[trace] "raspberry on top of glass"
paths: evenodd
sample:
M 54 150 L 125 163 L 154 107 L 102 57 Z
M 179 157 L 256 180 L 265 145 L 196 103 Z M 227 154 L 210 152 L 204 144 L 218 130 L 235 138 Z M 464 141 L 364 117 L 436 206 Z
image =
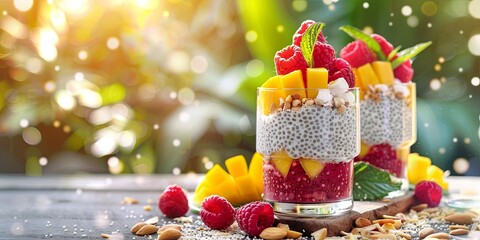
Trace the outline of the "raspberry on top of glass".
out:
M 359 154 L 359 139 L 360 135 L 359 120 L 358 95 L 354 89 L 355 79 L 353 72 L 347 61 L 335 57 L 335 50 L 327 41 L 322 33 L 323 23 L 308 20 L 303 22 L 292 38 L 292 44 L 277 52 L 274 58 L 277 75 L 269 79 L 257 90 L 257 151 L 263 156 L 264 182 L 264 199 L 276 203 L 314 203 L 351 201 L 353 176 L 353 158 Z M 337 211 L 333 210 L 325 214 L 335 214 L 351 208 L 351 204 L 344 204 L 345 209 Z M 277 209 L 274 204 L 275 211 L 284 211 Z
M 409 48 L 399 51 L 400 47 L 395 48 L 383 36 L 376 34 L 367 34 L 352 26 L 344 26 L 339 28 L 356 39 L 341 50 L 340 57 L 346 60 L 352 67 L 356 80 L 356 86 L 360 87 L 361 111 L 361 135 L 362 147 L 360 155 L 355 159 L 366 162 L 383 169 L 400 178 L 405 178 L 405 166 L 411 146 L 416 140 L 416 99 L 415 86 L 412 81 L 414 71 L 412 67 L 412 58 L 429 46 L 431 42 L 421 43 Z

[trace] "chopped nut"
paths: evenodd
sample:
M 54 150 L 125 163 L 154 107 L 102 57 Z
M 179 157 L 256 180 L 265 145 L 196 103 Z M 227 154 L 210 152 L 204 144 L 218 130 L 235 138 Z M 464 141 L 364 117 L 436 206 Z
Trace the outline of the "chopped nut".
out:
M 383 223 L 382 228 L 388 231 L 391 230 L 396 230 L 396 229 L 393 223 L 385 223 L 387 224 L 384 224 Z
M 325 103 L 323 100 L 319 99 L 316 98 L 314 101 L 316 105 L 323 106 Z
M 303 98 L 301 101 L 303 105 L 307 100 L 307 98 Z
M 320 229 L 312 233 L 311 232 L 311 236 L 315 239 L 313 240 L 324 240 L 326 238 L 327 234 L 327 229 L 325 228 L 321 228 L 323 229 Z
M 416 211 L 419 212 L 427 208 L 428 206 L 427 204 L 423 203 L 421 204 L 419 204 L 412 207 L 411 209 Z
M 152 209 L 151 205 L 146 205 L 142 208 L 146 211 L 151 211 Z
M 297 107 L 299 106 L 295 107 L 292 107 L 291 110 L 293 111 L 297 111 L 301 109 L 301 107 Z
M 343 105 L 345 104 L 345 100 L 341 98 L 337 97 L 335 97 L 333 98 L 334 106 L 336 107 L 340 107 L 338 106 Z
M 302 103 L 301 102 L 299 99 L 296 99 L 292 101 L 292 107 L 296 107 L 301 106 Z
M 314 100 L 310 99 L 306 101 L 305 104 L 307 106 L 311 106 L 315 104 Z
M 466 226 L 462 225 L 450 225 L 449 228 L 450 230 L 463 229 L 467 230 L 470 229 Z
M 374 234 L 376 235 L 372 235 L 371 234 L 370 239 L 374 239 L 391 240 L 397 240 L 397 237 L 395 235 L 391 234 Z
M 148 224 L 155 225 L 158 223 L 159 219 L 156 215 L 155 217 L 149 219 L 145 221 L 144 222 Z
M 392 223 L 392 224 L 396 222 L 392 219 L 375 219 L 377 220 L 373 220 L 372 223 L 375 223 L 373 224 L 377 223 L 381 225 L 388 223 Z
M 432 228 L 429 227 L 427 228 L 422 229 L 419 233 L 419 238 L 421 239 L 425 238 L 430 235 L 435 233 L 435 230 Z
M 345 105 L 341 105 L 337 108 L 337 112 L 339 113 L 343 113 L 347 110 L 346 109 Z
M 457 229 L 450 231 L 449 234 L 452 235 L 464 235 L 469 233 L 469 231 L 465 229 Z
M 284 112 L 286 110 L 289 110 L 291 107 L 291 103 L 286 101 L 283 108 Z
M 176 224 L 166 224 L 168 225 L 164 225 L 160 227 L 157 231 L 158 235 L 159 234 L 169 228 L 173 228 L 178 230 L 181 231 L 182 227 L 182 225 Z
M 451 222 L 457 224 L 470 224 L 474 221 L 472 221 L 472 217 L 468 214 L 462 213 L 455 213 L 445 217 L 444 219 L 449 222 Z
M 103 233 L 99 235 L 103 238 L 107 238 L 107 239 L 112 237 L 112 235 L 107 234 Z
M 270 240 L 283 239 L 287 234 L 287 230 L 285 229 L 280 228 L 276 227 L 268 227 L 261 232 L 259 236 L 260 237 L 263 239 Z
M 280 228 L 288 230 L 290 229 L 288 224 L 279 223 L 278 222 L 277 227 Z
M 427 239 L 433 238 L 442 239 L 450 239 L 450 235 L 446 233 L 442 232 L 438 233 L 435 233 L 428 235 Z
M 122 202 L 123 204 L 134 205 L 132 204 L 137 204 L 140 202 L 136 199 L 131 197 L 126 196 L 128 197 L 124 197 L 123 201 Z
M 360 228 L 362 228 L 368 226 L 372 224 L 370 220 L 362 217 L 360 217 L 355 220 L 355 225 Z
M 291 95 L 288 95 L 285 100 L 286 103 L 291 103 L 292 101 L 293 100 Z
M 295 231 L 291 230 L 287 230 L 287 236 L 286 234 L 285 238 L 292 239 L 296 239 L 301 237 L 302 235 L 302 233 Z
M 299 99 L 301 98 L 301 95 L 297 93 L 296 93 L 292 95 L 292 100 Z

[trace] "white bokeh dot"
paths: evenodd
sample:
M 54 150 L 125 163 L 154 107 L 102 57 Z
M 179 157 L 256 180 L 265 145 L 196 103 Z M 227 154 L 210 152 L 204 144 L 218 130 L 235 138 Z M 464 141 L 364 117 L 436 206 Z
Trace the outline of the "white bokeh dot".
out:
M 25 128 L 29 126 L 29 121 L 26 119 L 21 119 L 19 123 L 20 127 Z
M 181 171 L 178 167 L 175 167 L 175 169 L 174 167 L 172 171 L 173 175 L 178 175 L 182 172 Z
M 363 4 L 363 8 L 368 9 L 369 7 L 369 3 L 368 2 L 364 2 Z
M 46 166 L 48 163 L 48 159 L 44 157 L 40 157 L 39 160 L 39 164 L 42 166 Z
M 258 36 L 256 31 L 251 30 L 249 31 L 245 34 L 245 38 L 247 42 L 253 43 L 254 42 L 257 40 Z
M 419 21 L 418 17 L 411 15 L 413 16 L 409 16 L 407 19 L 407 23 L 410 27 L 414 27 L 418 26 L 419 22 Z
M 172 142 L 173 146 L 177 147 L 180 146 L 181 143 L 179 139 L 174 139 Z
M 463 174 L 467 172 L 469 168 L 469 162 L 464 158 L 459 158 L 455 160 L 454 160 L 453 164 L 453 168 L 456 173 L 459 174 Z
M 430 88 L 434 91 L 438 91 L 441 87 L 441 82 L 437 79 L 432 79 L 430 82 Z
M 476 34 L 471 37 L 468 42 L 468 48 L 471 54 L 475 55 L 476 56 L 480 56 L 480 34 Z
M 107 47 L 112 50 L 117 49 L 119 47 L 120 43 L 118 39 L 119 38 L 114 37 L 110 37 L 107 41 Z
M 455 143 L 459 142 L 458 141 L 458 139 L 456 137 L 451 140 Z
M 429 28 L 433 27 L 432 26 L 432 23 L 428 23 L 427 26 Z
M 480 78 L 478 77 L 473 77 L 471 80 L 471 84 L 474 86 L 479 86 L 480 84 Z
M 402 7 L 401 11 L 402 15 L 406 16 L 410 16 L 412 13 L 412 8 L 408 5 L 406 5 Z
M 480 19 L 480 0 L 471 0 L 468 5 L 468 9 L 469 13 L 473 18 Z

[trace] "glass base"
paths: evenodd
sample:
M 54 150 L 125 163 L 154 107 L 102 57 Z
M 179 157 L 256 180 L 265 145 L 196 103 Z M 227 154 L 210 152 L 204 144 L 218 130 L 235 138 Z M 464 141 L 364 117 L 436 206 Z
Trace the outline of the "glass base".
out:
M 353 198 L 348 198 L 338 201 L 334 202 L 322 203 L 288 203 L 272 201 L 266 199 L 264 200 L 272 204 L 274 210 L 277 215 L 282 215 L 292 217 L 322 217 L 335 216 L 344 214 L 348 213 L 352 210 L 353 206 Z
M 409 191 L 409 183 L 407 179 L 405 178 L 398 178 L 400 179 L 396 179 L 396 181 L 400 181 L 402 184 L 400 190 L 395 191 L 391 192 L 384 198 L 389 199 L 390 199 L 403 196 Z

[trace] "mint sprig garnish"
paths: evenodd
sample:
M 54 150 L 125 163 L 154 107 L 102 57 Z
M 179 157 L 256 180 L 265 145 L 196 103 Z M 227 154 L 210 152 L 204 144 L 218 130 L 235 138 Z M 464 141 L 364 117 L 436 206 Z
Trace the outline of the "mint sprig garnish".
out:
M 404 62 L 409 59 L 411 59 L 417 55 L 433 43 L 430 40 L 429 42 L 421 43 L 415 45 L 411 47 L 398 52 L 398 56 L 392 63 L 392 68 L 394 69 L 400 65 Z
M 392 180 L 392 176 L 388 173 L 367 163 L 359 162 L 354 165 L 354 177 L 353 196 L 354 200 L 359 201 L 372 201 L 381 199 L 386 196 L 393 191 L 400 190 L 401 184 L 400 182 L 395 182 Z
M 378 42 L 369 35 L 365 33 L 361 30 L 355 27 L 349 25 L 345 25 L 338 28 L 343 31 L 352 37 L 359 40 L 363 41 L 369 48 L 377 57 L 379 60 L 383 61 L 387 60 Z
M 313 52 L 315 44 L 319 34 L 320 34 L 325 24 L 321 22 L 315 22 L 314 24 L 310 25 L 304 33 L 301 40 L 300 45 L 302 53 L 309 67 L 313 67 Z

